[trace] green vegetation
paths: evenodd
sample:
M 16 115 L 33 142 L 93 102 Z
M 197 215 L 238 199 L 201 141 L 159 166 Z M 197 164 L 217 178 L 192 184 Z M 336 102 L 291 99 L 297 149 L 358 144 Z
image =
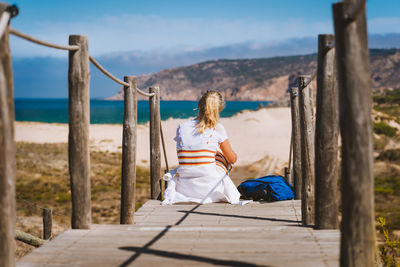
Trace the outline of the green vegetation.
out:
M 380 160 L 394 162 L 400 163 L 400 149 L 389 149 L 380 153 L 378 157 L 377 156 L 377 160 Z
M 375 152 L 380 152 L 376 158 L 374 168 L 375 178 L 374 183 L 375 187 L 375 208 L 377 216 L 386 218 L 383 222 L 381 218 L 379 223 L 384 223 L 385 229 L 400 230 L 400 149 L 398 149 L 399 137 L 398 130 L 388 124 L 396 122 L 399 123 L 400 107 L 400 89 L 386 90 L 378 92 L 373 95 L 374 110 L 379 111 L 374 113 L 374 133 L 376 134 L 374 138 L 374 146 Z M 384 240 L 387 244 L 380 248 L 385 257 L 389 256 L 387 240 L 387 236 L 384 235 Z M 394 266 L 386 259 L 382 259 L 387 266 Z
M 387 217 L 387 224 L 390 229 L 400 229 L 400 173 L 396 167 L 387 168 L 389 169 L 375 176 L 375 200 L 376 212 L 377 216 Z
M 398 267 L 396 257 L 400 256 L 399 253 L 400 241 L 396 240 L 392 240 L 389 231 L 386 227 L 386 221 L 384 217 L 378 217 L 377 220 L 381 234 L 383 234 L 384 240 L 384 244 L 380 245 L 379 246 L 380 255 L 383 262 L 382 262 L 384 266 L 393 267 Z
M 400 123 L 400 88 L 397 89 L 389 90 L 382 91 L 384 92 L 375 93 L 373 97 L 374 105 L 374 110 L 382 112 L 392 117 L 398 123 Z
M 400 104 L 400 89 L 396 89 L 394 90 L 388 90 L 384 91 L 384 93 L 376 95 L 373 96 L 373 100 L 378 104 L 393 105 Z
M 397 133 L 397 129 L 391 126 L 384 122 L 375 122 L 373 126 L 374 128 L 374 132 L 377 134 L 381 134 L 385 135 L 389 137 L 395 137 Z

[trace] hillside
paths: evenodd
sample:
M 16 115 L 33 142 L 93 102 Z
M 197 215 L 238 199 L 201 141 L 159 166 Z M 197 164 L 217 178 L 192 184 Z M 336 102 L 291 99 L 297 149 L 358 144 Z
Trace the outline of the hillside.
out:
M 208 61 L 188 66 L 163 70 L 157 73 L 138 76 L 138 88 L 146 88 L 157 85 L 161 87 L 161 99 L 166 100 L 197 100 L 201 92 L 211 88 L 219 90 L 227 100 L 240 100 L 245 101 L 268 100 L 275 101 L 284 97 L 288 88 L 296 85 L 296 77 L 301 74 L 310 74 L 317 68 L 317 54 L 308 55 L 254 59 L 222 60 Z M 371 49 L 371 85 L 373 89 L 390 88 L 400 87 L 400 49 Z M 123 94 L 121 90 L 118 94 L 107 99 L 115 100 L 123 99 Z

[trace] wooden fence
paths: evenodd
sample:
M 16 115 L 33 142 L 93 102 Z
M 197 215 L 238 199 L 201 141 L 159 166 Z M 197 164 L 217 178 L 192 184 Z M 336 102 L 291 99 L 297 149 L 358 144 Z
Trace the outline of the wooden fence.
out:
M 150 97 L 151 148 L 150 149 L 152 198 L 161 198 L 161 182 L 160 129 L 160 91 L 158 87 L 150 88 L 150 94 L 137 89 L 136 76 L 126 76 L 123 82 L 105 70 L 88 52 L 88 37 L 80 35 L 70 35 L 68 46 L 54 44 L 39 40 L 10 28 L 8 22 L 10 11 L 8 4 L 0 3 L 0 9 L 1 21 L 5 19 L 4 32 L 0 40 L 0 51 L 1 55 L 0 68 L 0 189 L 1 196 L 0 201 L 0 258 L 5 266 L 13 266 L 15 249 L 14 245 L 15 229 L 15 163 L 13 86 L 11 63 L 11 56 L 9 46 L 9 34 L 13 34 L 19 37 L 35 43 L 57 49 L 68 50 L 69 56 L 68 78 L 69 118 L 68 153 L 72 206 L 72 214 L 71 225 L 73 229 L 90 229 L 91 221 L 90 160 L 89 135 L 90 113 L 90 68 L 90 61 L 101 71 L 117 83 L 124 85 L 125 96 L 124 101 L 123 141 L 122 148 L 121 203 L 120 224 L 132 224 L 135 206 L 136 156 L 137 106 L 137 93 Z M 51 236 L 51 211 L 43 209 L 44 231 L 44 240 Z M 21 238 L 21 232 L 16 235 Z
M 338 187 L 340 171 L 342 208 L 340 266 L 374 266 L 376 251 L 374 223 L 374 212 L 372 139 L 371 98 L 369 67 L 369 54 L 367 43 L 365 0 L 348 0 L 333 5 L 335 35 L 318 35 L 318 68 L 311 77 L 299 76 L 299 87 L 291 89 L 293 168 L 292 172 L 295 190 L 295 197 L 302 200 L 302 223 L 308 225 L 312 225 L 317 229 L 335 229 L 339 228 L 338 215 Z M 317 80 L 316 115 L 314 119 L 310 85 L 315 76 Z M 339 130 L 341 135 L 342 144 L 341 155 L 341 167 L 339 163 Z
M 320 35 L 318 39 L 318 69 L 312 76 L 299 76 L 299 86 L 291 89 L 293 163 L 292 178 L 295 189 L 295 199 L 302 199 L 302 222 L 307 225 L 313 225 L 318 229 L 336 229 L 338 225 L 338 194 L 337 186 L 339 178 L 338 147 L 339 129 L 341 134 L 342 142 L 341 180 L 342 213 L 341 266 L 370 266 L 374 263 L 375 249 L 372 160 L 372 141 L 371 112 L 367 39 L 365 9 L 365 0 L 347 0 L 333 5 L 334 17 L 335 35 Z M 161 131 L 160 110 L 160 89 L 156 87 L 149 88 L 149 94 L 137 88 L 135 76 L 125 76 L 123 82 L 105 70 L 88 52 L 88 37 L 79 35 L 71 35 L 67 46 L 46 43 L 12 29 L 7 25 L 0 41 L 0 203 L 0 257 L 7 266 L 14 266 L 15 184 L 15 162 L 13 89 L 9 37 L 10 33 L 33 42 L 55 48 L 69 51 L 68 83 L 69 87 L 69 131 L 68 146 L 72 201 L 72 229 L 88 229 L 91 224 L 89 134 L 90 103 L 89 82 L 90 75 L 89 66 L 91 62 L 111 79 L 124 86 L 124 120 L 123 127 L 120 224 L 133 224 L 135 202 L 137 107 L 137 93 L 148 96 L 150 103 L 150 143 L 151 199 L 161 199 L 161 164 L 160 135 Z M 311 82 L 316 76 L 318 85 L 317 92 L 316 114 L 315 119 L 312 98 Z M 2 19 L 9 13 L 8 4 L 0 4 L 0 11 Z

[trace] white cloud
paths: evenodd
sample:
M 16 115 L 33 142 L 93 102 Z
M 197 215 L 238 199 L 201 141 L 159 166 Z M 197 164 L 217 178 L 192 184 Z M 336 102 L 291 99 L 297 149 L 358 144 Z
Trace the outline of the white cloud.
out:
M 369 33 L 399 33 L 400 31 L 400 18 L 394 17 L 388 17 L 386 18 L 376 18 L 368 20 L 368 29 Z
M 332 20 L 310 23 L 302 19 L 283 18 L 278 21 L 210 19 L 197 18 L 189 19 L 183 19 L 177 18 L 173 19 L 154 16 L 121 15 L 100 17 L 84 23 L 44 21 L 33 23 L 28 25 L 22 24 L 14 26 L 18 29 L 41 39 L 61 44 L 67 44 L 69 34 L 85 34 L 89 36 L 89 45 L 91 53 L 96 56 L 101 54 L 125 51 L 180 50 L 194 50 L 208 47 L 225 45 L 250 41 L 257 43 L 269 43 L 292 38 L 298 38 L 310 36 L 316 36 L 320 33 L 333 33 Z M 64 56 L 67 52 L 45 48 L 12 38 L 12 49 L 14 54 L 18 56 L 48 55 L 57 56 Z M 375 33 L 398 32 L 400 28 L 400 18 L 381 18 L 369 20 L 369 31 Z

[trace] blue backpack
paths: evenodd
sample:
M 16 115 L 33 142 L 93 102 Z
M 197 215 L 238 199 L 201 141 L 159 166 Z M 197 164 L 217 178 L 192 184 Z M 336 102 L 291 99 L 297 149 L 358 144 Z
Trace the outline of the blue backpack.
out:
M 272 201 L 289 200 L 294 198 L 294 191 L 292 186 L 281 176 L 272 175 L 268 175 L 260 178 L 254 179 L 250 179 L 243 182 L 237 187 L 242 196 L 247 199 L 260 200 Z

